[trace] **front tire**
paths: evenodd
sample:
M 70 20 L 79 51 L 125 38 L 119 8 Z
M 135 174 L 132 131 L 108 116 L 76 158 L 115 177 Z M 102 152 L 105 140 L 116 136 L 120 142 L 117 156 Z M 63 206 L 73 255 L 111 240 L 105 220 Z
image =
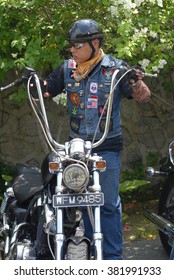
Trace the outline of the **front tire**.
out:
M 158 209 L 158 214 L 160 215 L 169 221 L 174 224 L 174 174 L 169 175 L 163 186 L 159 200 Z M 170 237 L 161 231 L 159 231 L 159 236 L 163 247 L 168 256 L 170 256 L 172 245 L 172 240 L 169 238 Z

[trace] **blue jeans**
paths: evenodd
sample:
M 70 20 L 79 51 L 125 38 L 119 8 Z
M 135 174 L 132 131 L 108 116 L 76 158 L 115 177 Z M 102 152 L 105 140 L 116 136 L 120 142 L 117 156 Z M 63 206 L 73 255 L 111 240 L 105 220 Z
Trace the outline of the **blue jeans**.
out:
M 119 186 L 120 164 L 120 152 L 101 152 L 97 153 L 106 161 L 106 171 L 101 173 L 100 174 L 100 182 L 102 190 L 104 194 L 104 204 L 101 208 L 101 224 L 103 236 L 103 260 L 111 260 L 122 259 L 122 249 L 123 245 L 122 234 L 122 210 L 120 198 L 119 193 Z M 84 211 L 84 216 L 85 236 L 91 239 L 92 235 L 92 228 L 86 211 Z

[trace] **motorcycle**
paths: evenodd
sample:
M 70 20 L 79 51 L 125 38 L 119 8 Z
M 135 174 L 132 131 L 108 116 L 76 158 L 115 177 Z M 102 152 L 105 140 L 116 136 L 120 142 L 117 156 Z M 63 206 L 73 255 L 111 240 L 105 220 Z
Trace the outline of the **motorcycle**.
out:
M 99 173 L 106 171 L 106 162 L 99 156 L 96 153 L 92 154 L 92 149 L 101 145 L 106 138 L 109 128 L 114 91 L 119 82 L 131 69 L 128 70 L 118 78 L 119 69 L 116 69 L 112 77 L 110 94 L 101 113 L 101 118 L 107 107 L 107 112 L 105 129 L 103 135 L 99 140 L 95 141 L 95 133 L 93 141 L 85 141 L 79 138 L 72 139 L 64 144 L 60 144 L 52 137 L 44 104 L 44 101 L 39 77 L 33 69 L 26 68 L 25 75 L 7 86 L 0 88 L 1 92 L 11 87 L 24 82 L 27 80 L 27 87 L 28 97 L 32 109 L 36 116 L 41 127 L 47 143 L 51 151 L 45 158 L 40 168 L 23 164 L 17 164 L 17 173 L 10 185 L 5 192 L 0 211 L 1 215 L 0 238 L 0 251 L 3 259 L 18 260 L 52 259 L 61 260 L 102 260 L 102 242 L 103 238 L 101 230 L 100 213 L 100 208 L 104 203 L 104 196 L 101 190 L 99 179 Z M 87 209 L 93 230 L 93 240 L 87 239 L 84 234 L 83 212 L 84 208 Z M 30 92 L 30 82 L 35 81 L 38 97 L 37 101 L 32 96 Z
M 163 180 L 161 192 L 159 197 L 158 206 L 156 213 L 151 211 L 148 209 L 144 209 L 144 214 L 147 219 L 157 226 L 161 243 L 165 251 L 169 257 L 169 259 L 174 260 L 174 140 L 169 144 L 168 151 L 168 155 L 166 158 L 162 158 L 159 163 L 159 170 L 156 170 L 152 167 L 147 167 L 145 171 L 147 177 L 151 178 L 155 176 L 163 176 Z

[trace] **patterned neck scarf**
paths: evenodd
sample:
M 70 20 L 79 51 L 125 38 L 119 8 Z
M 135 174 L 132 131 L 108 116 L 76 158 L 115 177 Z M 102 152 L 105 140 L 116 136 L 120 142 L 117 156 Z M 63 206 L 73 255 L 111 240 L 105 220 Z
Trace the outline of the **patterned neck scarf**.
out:
M 102 49 L 99 50 L 99 51 L 93 58 L 88 61 L 81 63 L 78 64 L 76 70 L 74 72 L 74 78 L 77 82 L 85 78 L 92 69 L 103 59 L 104 55 L 104 53 Z

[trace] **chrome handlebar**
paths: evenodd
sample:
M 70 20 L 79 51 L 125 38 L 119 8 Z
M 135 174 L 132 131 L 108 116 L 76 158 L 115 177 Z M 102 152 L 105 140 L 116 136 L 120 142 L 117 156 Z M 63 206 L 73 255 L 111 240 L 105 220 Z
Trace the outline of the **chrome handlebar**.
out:
M 18 79 L 12 83 L 4 87 L 0 87 L 0 91 L 3 91 L 16 85 L 19 84 L 24 81 L 28 76 L 27 91 L 30 103 L 31 106 L 40 124 L 45 136 L 47 142 L 52 150 L 57 149 L 65 150 L 65 145 L 61 144 L 54 140 L 50 131 L 48 120 L 45 108 L 40 82 L 38 77 L 36 73 L 33 69 L 27 68 L 25 69 L 29 72 L 27 72 L 27 76 L 24 76 Z M 113 99 L 114 95 L 114 91 L 116 87 L 122 78 L 134 68 L 129 68 L 116 82 L 116 77 L 120 69 L 116 69 L 113 75 L 112 76 L 111 84 L 109 97 L 108 98 L 103 109 L 103 113 L 107 105 L 107 112 L 105 129 L 103 134 L 100 140 L 94 142 L 102 116 L 102 113 L 101 115 L 97 126 L 95 132 L 94 137 L 91 144 L 91 149 L 96 147 L 102 144 L 106 138 L 109 130 L 110 119 L 112 110 Z M 30 83 L 33 78 L 35 79 L 39 100 L 42 116 L 42 121 L 38 114 L 36 108 L 37 107 L 36 102 L 31 96 L 30 91 Z M 142 71 L 142 75 L 145 76 L 153 77 L 157 77 L 157 74 L 153 74 L 143 73 Z M 172 157 L 170 154 L 170 157 L 173 164 L 173 157 Z
M 35 109 L 35 107 L 33 103 L 33 98 L 31 97 L 30 90 L 30 84 L 31 78 L 34 77 L 36 84 L 39 100 L 42 113 L 43 122 L 44 122 L 45 135 L 47 139 L 47 143 L 49 140 L 50 144 L 50 147 L 52 144 L 52 149 L 54 149 L 53 147 L 55 147 L 59 149 L 65 149 L 65 145 L 63 145 L 55 141 L 52 136 L 50 132 L 50 130 L 47 116 L 44 103 L 42 92 L 40 84 L 39 79 L 36 73 L 34 73 L 33 76 L 29 78 L 27 88 L 28 95 L 31 106 L 40 123 L 40 120 Z M 102 144 L 106 138 L 109 130 L 110 119 L 112 110 L 113 99 L 114 95 L 114 91 L 116 87 L 120 81 L 126 74 L 132 70 L 132 69 L 127 70 L 115 84 L 116 77 L 119 71 L 117 68 L 112 76 L 110 92 L 109 96 L 102 111 L 106 110 L 105 109 L 107 105 L 107 112 L 105 129 L 101 139 L 94 143 L 95 138 L 98 128 L 100 121 L 100 118 L 98 124 L 98 125 L 95 131 L 94 137 L 92 143 L 91 148 L 94 148 Z M 101 117 L 100 117 L 101 119 L 102 115 L 101 113 Z

